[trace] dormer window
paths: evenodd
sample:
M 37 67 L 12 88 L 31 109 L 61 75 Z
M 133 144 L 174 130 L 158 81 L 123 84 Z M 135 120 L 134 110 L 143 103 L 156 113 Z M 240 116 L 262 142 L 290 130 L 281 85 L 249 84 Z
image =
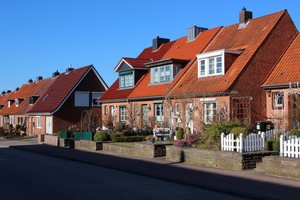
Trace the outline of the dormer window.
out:
M 0 110 L 4 108 L 4 105 L 0 105 Z
M 40 96 L 32 96 L 30 97 L 29 98 L 29 104 L 32 105 L 34 104 L 39 97 Z
M 167 65 L 163 66 L 155 67 L 151 68 L 151 83 L 157 84 L 158 83 L 167 83 L 171 81 L 173 77 L 172 75 L 173 73 L 173 65 Z
M 220 75 L 224 75 L 225 73 L 225 56 L 227 53 L 230 54 L 239 54 L 242 52 L 240 51 L 230 51 L 224 49 L 220 50 L 211 52 L 204 53 L 197 55 L 198 61 L 198 78 L 203 77 L 213 76 Z
M 19 99 L 15 99 L 15 106 L 18 107 L 20 102 L 19 103 Z
M 11 107 L 13 105 L 14 101 L 15 100 L 8 100 L 8 107 Z
M 120 83 L 119 82 L 120 86 L 119 84 L 120 89 L 130 88 L 134 86 L 134 75 L 133 71 L 129 71 L 131 72 L 121 73 L 120 71 L 119 76 L 119 81 Z

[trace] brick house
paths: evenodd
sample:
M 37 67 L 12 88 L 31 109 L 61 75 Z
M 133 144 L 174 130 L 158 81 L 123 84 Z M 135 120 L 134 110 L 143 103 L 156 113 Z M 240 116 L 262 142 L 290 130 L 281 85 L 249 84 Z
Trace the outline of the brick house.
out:
M 292 128 L 299 128 L 299 122 L 300 120 L 299 115 L 300 103 L 299 99 L 300 89 L 300 77 L 299 73 L 300 61 L 300 37 L 299 32 L 287 50 L 276 65 L 270 74 L 264 82 L 262 86 L 265 90 L 266 102 L 266 119 L 274 122 L 275 128 L 284 131 L 286 131 Z
M 189 29 L 189 36 L 183 37 L 171 42 L 167 39 L 157 37 L 153 41 L 153 46 L 145 49 L 137 58 L 123 58 L 115 68 L 115 72 L 119 72 L 119 77 L 109 90 L 107 90 L 101 99 L 103 110 L 104 122 L 106 117 L 112 116 L 114 122 L 121 122 L 130 126 L 144 127 L 147 126 L 162 126 L 164 122 L 163 109 L 163 102 L 172 85 L 179 80 L 182 75 L 196 58 L 195 55 L 201 52 L 217 33 L 222 28 L 217 28 L 209 30 L 194 26 Z M 127 78 L 128 76 L 135 78 Z
M 286 10 L 261 17 L 252 19 L 252 13 L 244 9 L 240 13 L 239 23 L 223 27 L 205 49 L 203 52 L 197 55 L 197 59 L 185 74 L 170 91 L 169 96 L 176 98 L 184 98 L 188 95 L 194 108 L 197 108 L 198 114 L 193 116 L 195 122 L 200 120 L 206 124 L 219 119 L 237 119 L 246 123 L 255 123 L 256 121 L 265 120 L 266 116 L 266 99 L 265 92 L 260 86 L 272 70 L 274 66 L 291 42 L 297 33 L 297 29 Z
M 27 122 L 26 114 L 32 107 L 33 103 L 33 99 L 34 99 L 41 95 L 52 83 L 54 79 L 43 79 L 40 75 L 35 82 L 31 79 L 25 84 L 21 88 L 17 88 L 17 90 L 12 92 L 7 93 L 0 96 L 0 126 L 8 130 L 10 124 L 14 127 L 17 125 L 22 126 L 26 126 L 26 120 Z
M 88 120 L 91 120 L 93 126 L 98 128 L 101 124 L 101 106 L 98 100 L 107 89 L 107 85 L 96 70 L 92 64 L 78 69 L 68 68 L 65 73 L 54 73 L 52 79 L 54 79 L 52 84 L 36 100 L 36 101 L 32 107 L 27 113 L 27 134 L 31 135 L 34 134 L 51 134 L 63 130 L 73 129 L 75 130 L 88 129 Z M 89 116 L 86 115 L 87 111 L 89 112 Z

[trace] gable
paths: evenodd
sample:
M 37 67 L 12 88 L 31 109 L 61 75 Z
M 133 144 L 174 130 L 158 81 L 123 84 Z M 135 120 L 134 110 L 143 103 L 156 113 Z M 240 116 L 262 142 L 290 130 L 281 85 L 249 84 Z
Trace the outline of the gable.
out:
M 119 68 L 118 71 L 119 72 L 131 70 L 133 69 L 125 62 L 123 60 L 122 63 Z

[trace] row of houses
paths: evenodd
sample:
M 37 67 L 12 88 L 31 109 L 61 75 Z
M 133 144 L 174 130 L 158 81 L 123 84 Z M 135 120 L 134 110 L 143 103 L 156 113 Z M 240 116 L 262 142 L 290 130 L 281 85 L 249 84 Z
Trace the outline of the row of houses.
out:
M 178 126 L 189 127 L 192 131 L 198 130 L 201 124 L 223 119 L 239 120 L 246 123 L 269 120 L 276 122 L 277 128 L 289 128 L 300 122 L 300 110 L 298 121 L 297 101 L 300 90 L 300 77 L 298 70 L 300 63 L 300 36 L 287 10 L 282 11 L 256 18 L 252 18 L 252 13 L 243 8 L 239 15 L 239 22 L 232 25 L 216 27 L 210 29 L 194 26 L 188 29 L 188 35 L 173 41 L 166 38 L 156 37 L 152 42 L 152 46 L 144 49 L 136 58 L 123 57 L 117 64 L 113 71 L 118 73 L 118 78 L 109 88 L 92 65 L 77 69 L 68 68 L 64 74 L 54 73 L 51 78 L 43 79 L 39 76 L 36 81 L 30 81 L 14 92 L 3 93 L 0 97 L 0 126 L 17 125 L 26 126 L 26 134 L 40 134 L 51 133 L 72 128 L 82 129 L 84 118 L 82 113 L 87 110 L 91 112 L 93 127 L 101 126 L 107 128 L 118 125 L 141 128 L 150 127 L 168 127 L 172 129 Z
M 24 126 L 27 135 L 39 134 L 51 134 L 58 131 L 72 128 L 80 130 L 82 125 L 82 114 L 84 110 L 92 110 L 93 122 L 96 125 L 101 123 L 101 107 L 98 100 L 101 96 L 108 88 L 105 82 L 92 65 L 90 65 L 77 69 L 75 69 L 70 67 L 66 69 L 65 73 L 54 72 L 50 78 L 43 79 L 40 75 L 35 82 L 31 79 L 21 87 L 12 92 L 11 91 L 3 92 L 0 97 L 0 127 L 7 129 L 19 127 L 21 130 Z
M 274 110 L 280 110 L 281 115 L 286 112 L 280 104 L 282 97 L 278 99 L 278 89 L 288 88 L 300 79 L 298 74 L 299 54 L 300 50 L 296 49 L 298 32 L 289 14 L 286 10 L 253 19 L 252 13 L 243 8 L 239 15 L 239 20 L 236 24 L 208 29 L 194 26 L 189 29 L 187 36 L 171 41 L 165 38 L 154 38 L 152 47 L 143 50 L 137 58 L 122 58 L 113 71 L 118 73 L 119 77 L 100 99 L 103 108 L 102 113 L 103 124 L 108 125 L 112 122 L 121 122 L 130 126 L 145 127 L 145 126 L 158 127 L 167 126 L 173 128 L 177 126 L 189 127 L 193 130 L 198 129 L 201 124 L 223 119 L 239 120 L 246 123 L 254 123 L 258 121 L 275 120 Z M 288 126 L 291 122 L 287 120 L 283 122 Z M 277 105 L 273 106 L 276 99 Z

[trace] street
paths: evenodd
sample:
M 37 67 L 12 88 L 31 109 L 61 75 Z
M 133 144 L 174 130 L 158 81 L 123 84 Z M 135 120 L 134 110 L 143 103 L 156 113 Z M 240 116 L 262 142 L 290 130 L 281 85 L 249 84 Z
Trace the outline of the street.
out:
M 178 199 L 182 200 L 187 199 L 240 199 L 240 198 L 217 192 L 210 190 L 201 189 L 174 183 L 118 171 L 78 162 L 66 160 L 8 148 L 0 148 L 0 169 L 1 173 L 0 200 L 10 200 L 20 199 L 24 200 L 43 199 L 70 199 L 74 200 L 91 199 L 103 199 L 107 200 L 116 199 L 156 199 L 173 200 Z

